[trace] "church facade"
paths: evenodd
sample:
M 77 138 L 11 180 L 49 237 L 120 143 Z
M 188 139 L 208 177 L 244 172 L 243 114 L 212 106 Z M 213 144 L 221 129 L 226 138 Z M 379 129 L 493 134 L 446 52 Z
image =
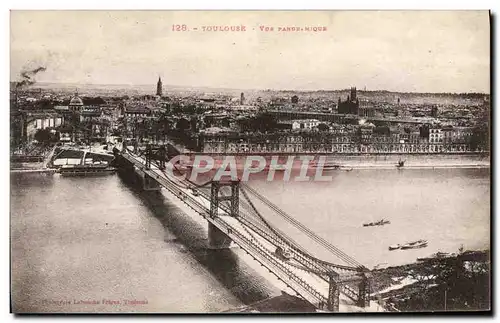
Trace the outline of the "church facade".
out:
M 352 87 L 350 91 L 350 95 L 348 95 L 346 101 L 341 101 L 341 98 L 339 98 L 338 103 L 338 113 L 341 114 L 349 114 L 358 115 L 359 111 L 359 100 L 357 97 L 356 87 Z

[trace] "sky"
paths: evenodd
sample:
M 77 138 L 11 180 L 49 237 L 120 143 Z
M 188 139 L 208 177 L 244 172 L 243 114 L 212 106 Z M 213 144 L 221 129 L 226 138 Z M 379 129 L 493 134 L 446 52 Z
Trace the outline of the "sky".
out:
M 489 14 L 485 11 L 221 11 L 11 11 L 10 47 L 11 59 L 10 81 L 18 81 L 22 71 L 44 66 L 47 70 L 36 75 L 37 82 L 101 84 L 154 85 L 160 75 L 164 85 L 249 89 L 332 90 L 356 86 L 361 89 L 407 92 L 490 92 L 490 37 Z M 211 32 L 202 30 L 203 26 L 245 26 L 246 31 L 232 32 Z M 325 32 L 281 32 L 278 27 L 327 27 Z M 185 25 L 190 31 L 172 31 L 172 25 Z M 261 31 L 260 26 L 274 27 L 274 31 Z

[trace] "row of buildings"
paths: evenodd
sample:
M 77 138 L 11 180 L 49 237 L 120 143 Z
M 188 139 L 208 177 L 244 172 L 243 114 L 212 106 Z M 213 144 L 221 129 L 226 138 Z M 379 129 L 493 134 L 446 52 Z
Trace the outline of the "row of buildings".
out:
M 411 117 L 403 115 L 389 117 L 373 115 L 373 111 L 388 108 L 379 106 L 376 101 L 367 104 L 365 99 L 360 99 L 355 87 L 351 88 L 345 100 L 325 94 L 311 93 L 299 97 L 290 93 L 288 99 L 282 97 L 265 99 L 266 93 L 249 93 L 247 98 L 243 92 L 237 96 L 225 94 L 170 94 L 164 97 L 162 80 L 158 79 L 156 95 L 122 96 L 109 105 L 104 101 L 99 104 L 92 104 L 92 98 L 83 99 L 76 94 L 69 99 L 39 111 L 33 108 L 16 111 L 21 117 L 21 137 L 31 141 L 38 130 L 56 128 L 70 133 L 71 140 L 77 141 L 83 138 L 102 137 L 112 123 L 115 130 L 125 136 L 145 136 L 182 135 L 190 140 L 197 140 L 199 151 L 214 153 L 259 152 L 334 152 L 407 152 L 414 153 L 470 151 L 487 150 L 484 139 L 481 143 L 473 126 L 482 107 L 472 107 L 457 110 L 457 114 L 447 114 L 446 119 L 438 118 L 437 111 L 433 110 L 434 117 L 425 115 L 425 110 L 412 112 L 423 113 L 424 117 Z M 322 107 L 334 105 L 335 109 L 325 111 Z M 45 100 L 40 91 L 38 100 Z M 461 119 L 466 119 L 468 123 L 462 124 Z M 384 127 L 392 130 L 381 131 Z M 27 100 L 26 105 L 34 103 Z M 289 108 L 282 108 L 289 103 Z
M 355 130 L 346 130 L 342 128 L 333 131 L 323 132 L 297 131 L 293 132 L 287 131 L 270 134 L 207 133 L 201 134 L 199 138 L 199 151 L 205 153 L 221 154 L 244 153 L 360 153 L 415 153 L 480 152 L 488 149 L 474 141 L 474 130 L 470 128 L 429 129 L 427 137 L 425 127 L 418 132 L 383 134 L 375 133 L 372 127 L 360 127 Z
M 59 132 L 62 138 L 69 138 L 74 141 L 78 141 L 83 139 L 100 138 L 104 138 L 109 127 L 114 109 L 101 105 L 86 105 L 81 97 L 77 93 L 71 97 L 66 105 L 62 105 L 44 106 L 35 108 L 16 102 L 14 109 L 11 109 L 11 138 L 17 138 L 22 142 L 29 144 L 35 140 L 36 133 L 41 130 L 48 130 L 54 133 Z

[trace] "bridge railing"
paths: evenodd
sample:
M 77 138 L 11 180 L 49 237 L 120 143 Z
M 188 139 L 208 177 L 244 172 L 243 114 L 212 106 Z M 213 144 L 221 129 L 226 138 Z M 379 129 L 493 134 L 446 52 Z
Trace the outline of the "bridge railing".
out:
M 269 251 L 255 243 L 253 243 L 249 240 L 238 230 L 231 226 L 232 233 L 242 240 L 245 241 L 247 246 L 250 246 L 257 251 L 259 255 L 263 256 L 269 262 L 277 268 L 286 274 L 288 279 L 294 281 L 320 302 L 326 302 L 327 298 L 324 296 L 303 279 L 298 276 L 291 270 L 285 266 L 277 260 L 271 255 L 270 255 Z M 227 228 L 229 226 L 225 222 L 219 219 L 215 219 L 218 223 Z
M 318 272 L 326 272 L 323 274 L 317 274 L 317 276 L 324 280 L 327 284 L 329 281 L 327 269 L 311 261 L 306 257 L 303 256 L 302 253 L 294 252 L 294 259 L 301 263 L 305 266 L 314 270 Z M 276 236 L 272 235 L 267 232 L 243 217 L 240 217 L 240 221 L 245 225 L 249 227 L 267 240 L 272 243 L 279 244 L 283 243 L 283 240 L 278 240 Z M 358 301 L 358 293 L 354 289 L 349 286 L 345 284 L 340 280 L 338 285 L 341 292 L 342 292 L 353 301 Z M 306 269 L 303 270 L 307 271 Z
M 269 253 L 273 253 L 267 248 L 253 236 L 251 232 L 246 228 L 245 224 L 241 223 L 243 224 L 242 226 L 245 231 L 249 234 L 252 239 L 252 241 L 255 240 L 255 243 L 261 247 L 261 249 L 269 250 L 268 251 Z M 311 271 L 296 265 L 291 264 L 293 263 L 282 262 L 285 264 L 294 268 L 301 270 L 306 273 L 311 274 Z M 253 231 L 260 235 L 255 229 L 249 228 Z M 242 222 L 246 222 L 244 221 L 239 221 Z M 252 224 L 249 227 L 254 225 Z M 240 216 L 240 220 L 242 219 Z M 246 223 L 250 223 L 252 222 L 248 222 Z M 297 276 L 299 279 L 301 278 Z M 272 241 L 267 240 L 270 242 Z

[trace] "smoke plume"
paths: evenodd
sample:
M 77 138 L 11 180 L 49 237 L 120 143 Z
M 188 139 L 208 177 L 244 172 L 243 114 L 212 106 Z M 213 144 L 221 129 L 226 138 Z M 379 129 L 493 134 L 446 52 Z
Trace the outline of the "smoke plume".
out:
M 32 70 L 22 71 L 21 74 L 21 79 L 22 80 L 17 83 L 16 88 L 20 88 L 31 85 L 35 83 L 34 76 L 40 72 L 42 72 L 46 70 L 46 68 L 42 66 L 41 66 L 37 68 Z

